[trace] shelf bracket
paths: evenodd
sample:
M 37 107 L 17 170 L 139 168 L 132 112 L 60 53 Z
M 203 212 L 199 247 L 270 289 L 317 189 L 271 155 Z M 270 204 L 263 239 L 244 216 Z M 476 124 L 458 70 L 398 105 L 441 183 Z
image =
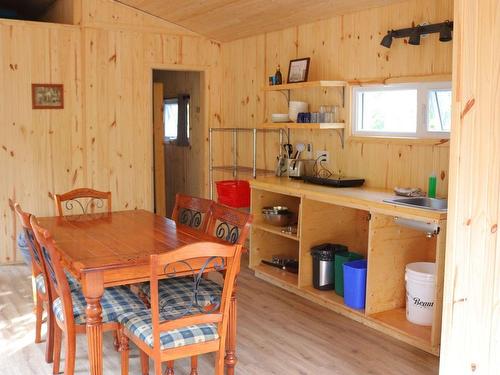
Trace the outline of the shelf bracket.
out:
M 342 150 L 343 148 L 344 150 L 345 142 L 345 134 L 344 129 L 335 129 L 340 139 L 341 143 Z

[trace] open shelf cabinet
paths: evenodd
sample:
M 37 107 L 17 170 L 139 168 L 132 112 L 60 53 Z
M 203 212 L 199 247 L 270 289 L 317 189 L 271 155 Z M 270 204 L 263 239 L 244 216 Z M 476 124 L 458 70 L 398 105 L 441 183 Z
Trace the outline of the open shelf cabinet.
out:
M 439 220 L 441 231 L 437 236 L 427 237 L 425 233 L 398 225 L 391 214 L 345 206 L 341 203 L 316 200 L 309 195 L 295 195 L 288 191 L 282 193 L 273 188 L 265 189 L 252 187 L 252 211 L 256 219 L 251 232 L 250 267 L 255 270 L 256 276 L 341 314 L 398 339 L 435 355 L 439 354 L 441 322 L 442 278 L 444 264 L 445 220 Z M 344 299 L 333 291 L 319 291 L 312 286 L 312 258 L 310 254 L 311 247 L 327 242 L 347 245 L 350 251 L 362 254 L 368 262 L 365 309 L 361 310 L 350 308 L 344 304 Z M 432 326 L 419 326 L 406 320 L 406 298 L 404 277 L 406 264 L 420 261 L 436 262 L 437 270 L 437 282 L 435 300 L 434 318 Z M 286 235 L 278 228 L 263 223 L 261 212 L 262 206 L 285 205 L 297 213 L 298 227 L 297 236 Z M 280 253 L 299 260 L 299 274 L 293 274 L 261 263 L 262 259 L 270 260 L 272 256 Z

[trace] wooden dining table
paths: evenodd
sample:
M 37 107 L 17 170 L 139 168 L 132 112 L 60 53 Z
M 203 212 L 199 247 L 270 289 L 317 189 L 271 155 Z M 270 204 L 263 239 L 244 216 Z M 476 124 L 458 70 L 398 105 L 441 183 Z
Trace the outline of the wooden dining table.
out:
M 86 328 L 90 373 L 94 375 L 101 375 L 103 371 L 101 298 L 105 287 L 132 284 L 150 280 L 150 255 L 171 251 L 185 245 L 203 241 L 221 242 L 208 234 L 177 224 L 173 221 L 145 210 L 133 210 L 116 212 L 57 217 L 38 218 L 40 225 L 49 230 L 61 253 L 63 264 L 70 273 L 79 280 L 87 303 L 86 312 Z M 234 374 L 236 363 L 236 295 L 234 292 L 231 303 L 225 363 L 228 374 Z

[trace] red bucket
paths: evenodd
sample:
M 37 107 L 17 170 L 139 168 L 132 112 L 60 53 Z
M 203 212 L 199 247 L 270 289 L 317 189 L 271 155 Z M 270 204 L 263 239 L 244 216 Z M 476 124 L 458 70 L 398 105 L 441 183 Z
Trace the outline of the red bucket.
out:
M 217 190 L 218 198 L 218 203 L 224 204 L 228 206 L 237 208 L 246 207 L 250 207 L 250 189 L 249 182 L 245 180 L 226 180 L 215 182 Z

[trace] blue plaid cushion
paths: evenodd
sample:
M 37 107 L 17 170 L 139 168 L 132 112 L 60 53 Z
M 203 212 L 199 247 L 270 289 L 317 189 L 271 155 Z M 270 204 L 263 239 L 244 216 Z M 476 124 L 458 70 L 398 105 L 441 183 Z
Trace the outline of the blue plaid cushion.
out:
M 67 271 L 65 271 L 66 276 L 69 284 L 70 291 L 75 291 L 80 289 L 80 285 L 78 281 Z M 39 274 L 35 279 L 36 286 L 38 291 L 43 294 L 45 294 L 46 293 L 45 282 L 42 274 Z
M 106 288 L 101 299 L 102 313 L 102 319 L 103 323 L 116 321 L 116 319 L 119 314 L 136 310 L 143 310 L 147 308 L 135 294 L 131 292 L 129 288 L 125 286 L 118 286 L 116 287 Z M 85 310 L 86 306 L 86 301 L 80 289 L 76 291 L 72 291 L 71 296 L 73 304 L 73 311 L 75 322 L 75 324 L 85 324 L 86 320 Z M 59 321 L 64 321 L 64 317 L 61 300 L 58 297 L 53 304 L 53 310 L 55 315 Z
M 161 350 L 178 347 L 215 340 L 219 338 L 216 324 L 203 324 L 184 327 L 161 333 L 160 338 Z M 153 347 L 153 338 L 151 312 L 150 310 L 124 313 L 118 316 L 118 322 L 125 326 L 127 330 L 151 347 Z M 163 313 L 159 316 L 161 320 L 170 320 L 175 319 L 175 315 Z
M 159 305 L 163 307 L 169 305 L 185 305 L 193 300 L 194 296 L 194 282 L 193 277 L 179 277 L 164 279 L 159 281 Z M 220 299 L 222 292 L 222 286 L 215 282 L 207 279 L 202 279 L 198 288 L 197 301 L 200 306 L 205 306 L 213 302 L 214 296 L 218 300 Z M 142 292 L 150 298 L 150 283 L 142 283 L 139 287 Z

